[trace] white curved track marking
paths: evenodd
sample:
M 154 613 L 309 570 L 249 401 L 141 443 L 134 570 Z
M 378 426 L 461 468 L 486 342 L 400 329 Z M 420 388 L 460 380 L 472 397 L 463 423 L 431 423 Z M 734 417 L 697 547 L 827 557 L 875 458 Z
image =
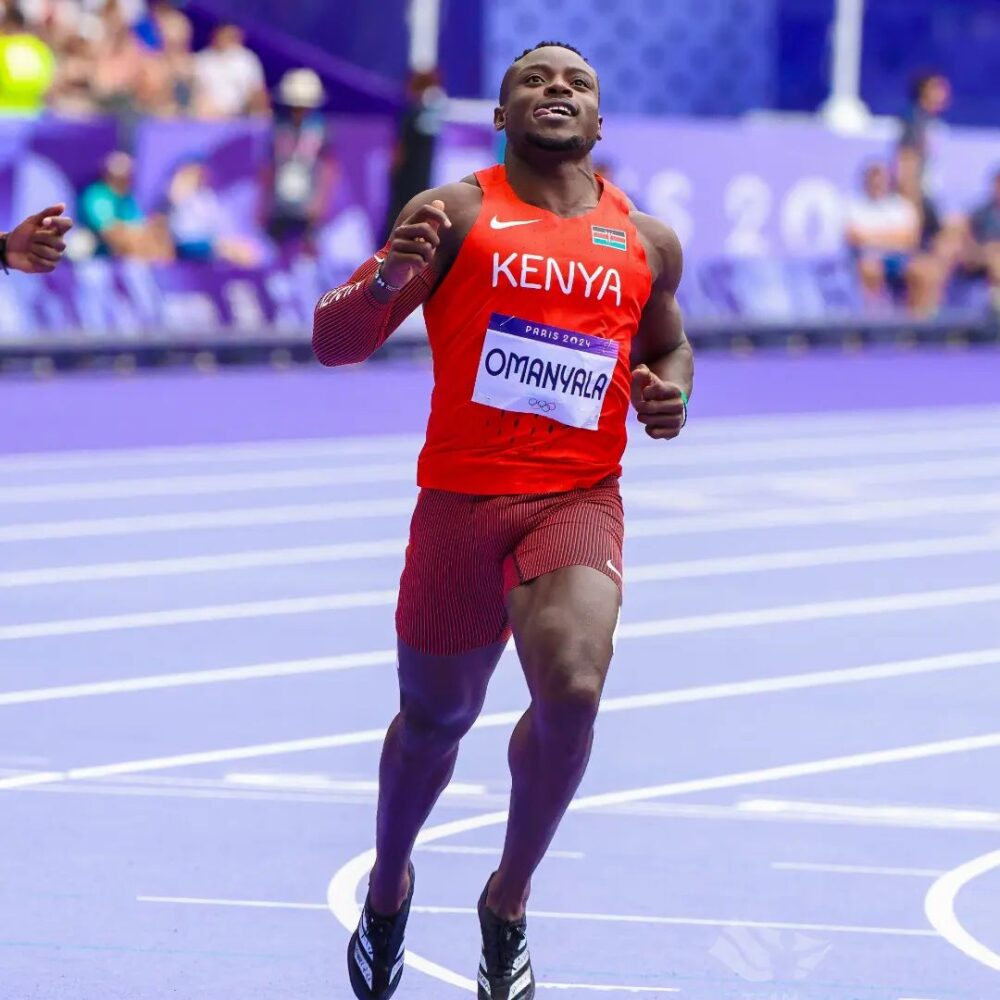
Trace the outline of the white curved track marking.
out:
M 1000 747 L 1000 732 L 987 735 L 909 746 L 736 773 L 588 796 L 574 800 L 568 809 L 572 812 L 621 804 L 776 781 L 810 775 L 826 774 L 890 763 L 914 760 L 974 750 Z M 353 931 L 358 919 L 359 909 L 357 898 L 358 887 L 370 870 L 376 855 L 373 848 L 353 858 L 334 874 L 328 886 L 327 899 L 329 909 L 346 929 Z M 415 842 L 418 846 L 486 827 L 502 825 L 507 821 L 507 810 L 501 810 L 433 826 L 423 830 Z M 407 959 L 410 966 L 441 981 L 468 991 L 476 990 L 475 982 L 408 950 Z
M 968 957 L 993 970 L 1000 972 L 1000 956 L 971 935 L 959 921 L 955 911 L 955 903 L 960 892 L 973 880 L 1000 868 L 1000 849 L 972 860 L 941 876 L 932 886 L 925 898 L 925 913 L 930 923 L 943 938 Z

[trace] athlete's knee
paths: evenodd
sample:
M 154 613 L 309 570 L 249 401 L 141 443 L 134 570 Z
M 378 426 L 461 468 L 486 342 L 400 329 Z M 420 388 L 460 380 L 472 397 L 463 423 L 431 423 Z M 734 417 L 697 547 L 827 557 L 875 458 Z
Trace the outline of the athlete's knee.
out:
M 472 727 L 481 710 L 479 700 L 468 697 L 456 697 L 432 703 L 405 698 L 401 711 L 402 727 L 401 738 L 404 751 L 415 753 L 437 752 L 446 753 L 456 748 L 461 740 Z
M 598 712 L 611 652 L 610 639 L 572 635 L 563 633 L 558 642 L 546 643 L 535 651 L 535 661 L 531 669 L 534 705 L 539 738 L 575 753 L 587 748 Z

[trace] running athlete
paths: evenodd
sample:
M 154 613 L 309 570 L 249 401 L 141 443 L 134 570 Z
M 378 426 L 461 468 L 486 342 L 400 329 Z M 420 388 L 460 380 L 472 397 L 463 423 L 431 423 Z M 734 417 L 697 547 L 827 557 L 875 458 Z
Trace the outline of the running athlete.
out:
M 0 232 L 0 270 L 14 269 L 28 273 L 48 273 L 54 270 L 61 259 L 66 247 L 63 237 L 73 225 L 72 221 L 64 216 L 65 205 L 59 204 L 50 207 L 28 218 L 9 233 Z
M 418 469 L 418 494 L 396 614 L 401 710 L 389 727 L 382 754 L 374 868 L 360 922 L 348 948 L 349 979 L 360 1000 L 381 1000 L 394 994 L 403 971 L 404 933 L 415 886 L 411 854 L 419 830 L 453 773 L 459 742 L 481 712 L 488 682 L 512 633 L 532 697 L 510 740 L 511 802 L 503 856 L 478 901 L 483 943 L 478 976 L 480 1000 L 526 1000 L 536 993 L 525 933 L 529 885 L 584 774 L 592 747 L 594 723 L 609 666 L 622 589 L 623 512 L 618 486 L 630 398 L 649 437 L 672 440 L 684 426 L 694 364 L 675 298 L 683 264 L 678 239 L 663 222 L 638 212 L 622 192 L 593 172 L 590 152 L 602 136 L 597 74 L 574 47 L 547 41 L 522 54 L 504 75 L 494 126 L 508 137 L 505 163 L 418 195 L 405 207 L 387 245 L 316 306 L 313 340 L 316 355 L 326 365 L 354 364 L 370 356 L 411 311 L 422 304 L 434 360 L 432 411 Z

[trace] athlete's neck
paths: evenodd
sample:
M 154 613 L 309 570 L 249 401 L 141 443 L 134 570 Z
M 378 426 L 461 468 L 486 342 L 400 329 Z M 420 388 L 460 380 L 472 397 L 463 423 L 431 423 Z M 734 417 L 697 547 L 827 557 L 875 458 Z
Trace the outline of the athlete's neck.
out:
M 517 196 L 526 203 L 566 218 L 582 215 L 596 207 L 600 197 L 600 185 L 595 176 L 590 156 L 570 159 L 555 156 L 551 153 L 528 159 L 508 148 L 504 159 L 507 179 Z

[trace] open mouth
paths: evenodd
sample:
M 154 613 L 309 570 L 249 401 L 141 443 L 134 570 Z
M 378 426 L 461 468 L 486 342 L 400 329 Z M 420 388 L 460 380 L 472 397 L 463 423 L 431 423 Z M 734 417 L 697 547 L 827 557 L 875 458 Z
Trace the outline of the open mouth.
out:
M 551 101 L 537 107 L 534 112 L 535 119 L 543 119 L 554 120 L 575 117 L 577 113 L 576 108 L 571 103 L 562 101 Z

